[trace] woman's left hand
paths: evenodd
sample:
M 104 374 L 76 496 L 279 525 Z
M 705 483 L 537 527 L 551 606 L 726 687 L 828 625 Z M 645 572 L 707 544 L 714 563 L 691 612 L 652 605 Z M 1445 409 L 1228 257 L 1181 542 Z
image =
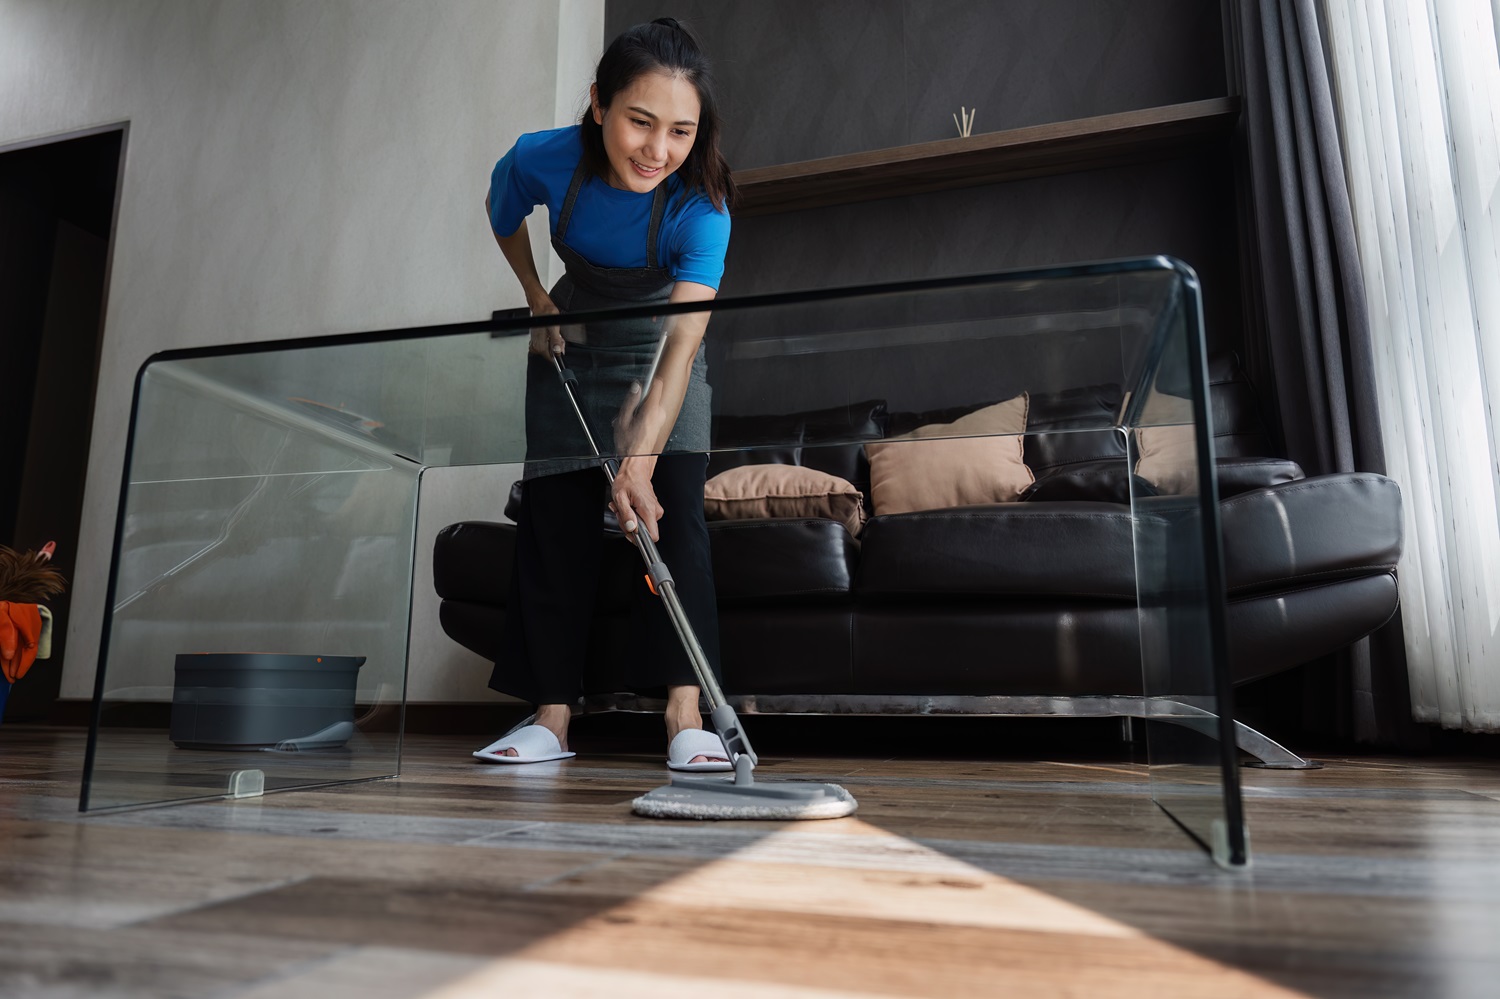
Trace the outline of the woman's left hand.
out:
M 665 513 L 657 498 L 651 483 L 651 475 L 654 470 L 655 456 L 634 456 L 623 459 L 613 484 L 610 508 L 616 515 L 625 534 L 632 535 L 643 525 L 653 542 L 659 541 L 658 521 Z

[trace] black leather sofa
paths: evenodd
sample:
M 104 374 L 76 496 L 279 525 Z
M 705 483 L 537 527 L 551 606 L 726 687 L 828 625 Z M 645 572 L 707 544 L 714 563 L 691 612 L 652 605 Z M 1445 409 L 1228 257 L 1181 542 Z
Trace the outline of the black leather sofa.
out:
M 1140 634 L 1124 442 L 1115 430 L 1075 431 L 1119 410 L 1120 387 L 1105 385 L 1032 396 L 1024 452 L 1037 481 L 1018 502 L 872 517 L 856 539 L 839 522 L 815 519 L 710 522 L 710 533 L 721 617 L 725 689 L 753 711 L 790 711 L 1132 714 L 1141 690 Z M 1251 387 L 1230 357 L 1210 369 L 1225 567 L 1230 670 L 1236 684 L 1269 675 L 1335 651 L 1380 627 L 1398 608 L 1394 571 L 1402 545 L 1401 497 L 1395 482 L 1374 473 L 1306 477 L 1296 463 L 1272 456 Z M 860 445 L 820 446 L 820 440 L 880 439 L 973 410 L 888 414 L 882 401 L 872 403 L 804 414 L 720 418 L 715 425 L 716 447 L 769 438 L 789 442 L 776 450 L 717 452 L 709 474 L 749 460 L 801 463 L 835 473 L 868 490 L 869 471 Z M 496 656 L 515 533 L 509 524 L 468 522 L 447 526 L 437 538 L 434 556 L 442 626 L 453 639 L 487 659 Z M 623 704 L 608 673 L 608 650 L 621 642 L 630 586 L 642 585 L 638 557 L 623 539 L 610 552 L 598 599 L 586 682 L 597 704 Z

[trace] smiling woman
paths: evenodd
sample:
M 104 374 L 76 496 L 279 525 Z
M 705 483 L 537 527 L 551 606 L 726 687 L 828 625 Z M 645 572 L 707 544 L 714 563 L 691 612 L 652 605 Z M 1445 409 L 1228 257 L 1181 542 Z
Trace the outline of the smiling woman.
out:
M 704 311 L 655 320 L 537 328 L 528 361 L 526 408 L 527 458 L 509 610 L 490 687 L 536 704 L 535 720 L 474 754 L 486 762 L 519 763 L 566 758 L 569 712 L 579 695 L 602 550 L 600 498 L 607 484 L 595 461 L 575 458 L 590 452 L 549 356 L 566 354 L 591 425 L 605 430 L 600 451 L 625 455 L 610 487 L 611 507 L 627 535 L 643 527 L 672 567 L 687 615 L 715 672 L 719 671 L 717 611 L 702 503 L 709 438 L 709 396 L 703 340 L 709 313 Z M 486 205 L 492 230 L 535 315 L 565 314 L 655 303 L 707 302 L 716 296 L 728 243 L 733 181 L 718 147 L 719 119 L 707 59 L 689 30 L 666 17 L 625 31 L 604 51 L 579 125 L 523 135 L 496 165 Z M 667 690 L 668 765 L 676 768 L 729 770 L 731 761 L 718 739 L 703 732 L 697 681 L 666 612 L 642 588 L 634 612 L 632 647 L 619 653 L 618 689 Z M 541 203 L 549 206 L 553 245 L 567 269 L 549 292 L 538 278 L 524 219 Z M 641 382 L 647 389 L 627 414 L 620 406 Z M 665 511 L 672 510 L 672 530 L 664 537 L 656 528 Z
M 591 115 L 601 128 L 610 187 L 648 194 L 665 175 L 676 171 L 692 150 L 697 122 L 691 117 L 675 117 L 697 114 L 699 103 L 694 88 L 680 77 L 660 70 L 641 75 L 616 97 L 610 112 L 598 103 L 597 84 L 591 90 Z M 652 111 L 653 107 L 662 109 L 664 116 Z
M 666 18 L 622 33 L 602 59 L 590 95 L 590 106 L 580 122 L 585 164 L 597 175 L 615 174 L 610 185 L 632 191 L 652 190 L 659 175 L 644 175 L 635 179 L 626 167 L 633 151 L 639 148 L 644 159 L 656 151 L 642 147 L 642 138 L 669 137 L 663 152 L 675 160 L 648 159 L 645 168 L 666 166 L 665 175 L 681 168 L 681 178 L 687 188 L 700 190 L 715 207 L 725 211 L 734 193 L 730 170 L 719 150 L 720 114 L 707 60 L 690 32 L 674 19 Z M 645 186 L 622 186 L 622 178 L 646 181 Z M 649 31 L 652 45 L 640 44 Z

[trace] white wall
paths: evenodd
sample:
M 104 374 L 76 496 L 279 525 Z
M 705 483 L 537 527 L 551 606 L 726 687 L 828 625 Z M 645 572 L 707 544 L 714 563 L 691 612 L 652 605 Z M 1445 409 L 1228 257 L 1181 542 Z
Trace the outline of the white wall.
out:
M 165 349 L 480 319 L 524 302 L 488 231 L 481 206 L 490 168 L 517 135 L 573 119 L 602 45 L 604 0 L 0 0 L 0 147 L 114 122 L 130 122 L 113 260 L 62 695 L 91 697 L 133 378 L 149 355 Z M 420 571 L 415 594 L 411 699 L 435 701 L 484 697 L 485 665 L 453 644 L 438 629 L 429 568 Z M 426 477 L 419 552 L 430 552 L 433 533 L 453 518 L 498 518 L 506 470 L 452 470 Z M 553 277 L 561 268 L 537 238 L 538 262 Z M 533 236 L 546 232 L 544 209 L 533 218 Z

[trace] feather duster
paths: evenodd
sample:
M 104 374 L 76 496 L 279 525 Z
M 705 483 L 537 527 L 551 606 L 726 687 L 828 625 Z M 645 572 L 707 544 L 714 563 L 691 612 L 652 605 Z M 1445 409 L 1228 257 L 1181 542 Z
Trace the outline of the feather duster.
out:
M 18 552 L 0 544 L 0 600 L 21 603 L 40 603 L 63 592 L 67 583 L 62 574 L 47 564 L 51 552 Z

